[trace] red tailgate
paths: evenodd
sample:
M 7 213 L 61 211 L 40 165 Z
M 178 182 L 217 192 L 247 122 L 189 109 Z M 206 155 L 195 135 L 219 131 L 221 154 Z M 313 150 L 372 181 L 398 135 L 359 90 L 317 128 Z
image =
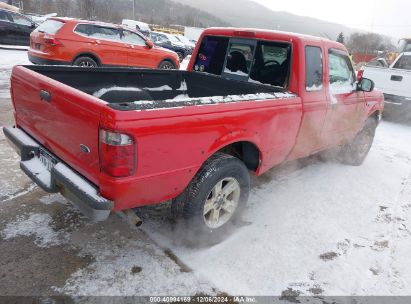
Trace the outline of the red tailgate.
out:
M 101 108 L 105 107 L 105 103 L 89 95 L 23 67 L 14 67 L 12 77 L 13 103 L 15 108 L 16 124 L 23 129 L 50 151 L 93 182 L 97 183 L 99 171 L 98 134 Z

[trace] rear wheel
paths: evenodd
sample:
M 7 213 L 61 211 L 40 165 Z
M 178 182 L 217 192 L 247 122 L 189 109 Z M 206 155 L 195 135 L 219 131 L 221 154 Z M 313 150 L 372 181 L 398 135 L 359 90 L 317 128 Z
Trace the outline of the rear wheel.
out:
M 162 61 L 158 67 L 158 69 L 163 69 L 167 70 L 172 69 L 176 69 L 176 67 L 171 61 L 165 60 L 163 61 Z
M 203 166 L 182 194 L 172 201 L 172 210 L 174 217 L 182 219 L 189 226 L 187 230 L 191 232 L 188 240 L 196 244 L 204 244 L 208 245 L 217 243 L 226 236 L 236 219 L 238 218 L 248 199 L 250 187 L 250 179 L 248 170 L 242 161 L 232 156 L 221 153 L 215 153 Z
M 81 56 L 83 57 L 78 57 L 73 63 L 74 66 L 85 67 L 98 67 L 98 64 L 93 58 L 85 56 Z

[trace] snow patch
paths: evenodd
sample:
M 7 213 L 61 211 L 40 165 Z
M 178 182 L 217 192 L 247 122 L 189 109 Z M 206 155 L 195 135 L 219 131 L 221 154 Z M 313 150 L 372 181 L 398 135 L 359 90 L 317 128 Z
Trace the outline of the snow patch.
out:
M 306 91 L 311 92 L 315 91 L 319 91 L 323 89 L 323 85 L 322 84 L 318 85 L 314 84 L 312 86 L 308 87 L 306 87 Z
M 134 104 L 139 105 L 144 105 L 153 104 L 154 102 L 155 101 L 147 100 L 142 100 L 140 101 L 134 101 Z
M 294 98 L 297 96 L 290 92 L 276 92 L 274 93 L 257 93 L 253 94 L 231 95 L 223 96 L 195 97 L 190 97 L 186 94 L 182 94 L 178 95 L 173 98 L 164 100 L 165 103 L 178 103 L 171 108 L 182 108 L 188 106 L 208 105 L 225 103 L 245 101 L 265 100 L 280 100 Z M 136 111 L 147 110 L 157 110 L 170 108 L 157 103 L 162 102 L 162 101 L 135 101 L 134 104 L 139 105 L 153 105 L 155 108 L 145 108 L 139 109 Z M 181 102 L 181 105 L 177 104 Z
M 171 87 L 167 85 L 162 85 L 164 86 L 156 87 L 145 87 L 144 90 L 151 91 L 171 91 L 172 89 Z
M 100 98 L 104 95 L 109 92 L 113 92 L 129 91 L 139 92 L 143 91 L 139 88 L 133 87 L 127 87 L 115 86 L 111 86 L 113 87 L 103 88 L 93 93 L 93 96 L 99 98 Z
M 52 204 L 56 202 L 64 203 L 64 205 L 67 201 L 62 195 L 58 193 L 56 193 L 52 194 L 46 195 L 39 199 L 42 204 L 48 205 Z
M 214 293 L 209 283 L 190 272 L 185 272 L 157 246 L 140 240 L 132 240 L 121 235 L 119 231 L 113 233 L 109 236 L 105 230 L 90 234 L 90 239 L 81 250 L 81 254 L 95 257 L 95 261 L 86 268 L 77 270 L 66 282 L 62 288 L 54 287 L 54 290 L 65 294 L 79 296 L 145 296 L 156 295 L 160 296 L 181 295 L 192 295 L 200 292 L 210 294 Z
M 69 238 L 69 234 L 61 231 L 57 232 L 53 230 L 50 226 L 53 221 L 49 214 L 41 213 L 35 214 L 31 213 L 27 219 L 23 216 L 19 216 L 16 221 L 7 224 L 5 228 L 1 231 L 0 235 L 6 240 L 14 238 L 21 236 L 35 236 L 35 244 L 40 247 L 44 247 L 55 246 L 61 245 L 67 242 Z

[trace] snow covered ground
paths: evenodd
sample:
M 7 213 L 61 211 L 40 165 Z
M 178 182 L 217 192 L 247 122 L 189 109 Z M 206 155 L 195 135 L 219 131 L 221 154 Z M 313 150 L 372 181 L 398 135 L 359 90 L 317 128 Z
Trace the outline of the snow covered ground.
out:
M 48 195 L 33 185 L 20 171 L 17 157 L 0 134 L 0 241 L 0 294 L 42 293 L 76 295 L 192 295 L 196 294 L 265 295 L 411 295 L 411 229 L 411 126 L 385 122 L 378 127 L 374 144 L 364 164 L 357 168 L 330 162 L 321 162 L 314 158 L 285 165 L 253 180 L 253 185 L 248 206 L 243 215 L 241 226 L 225 241 L 210 248 L 189 248 L 180 241 L 184 232 L 172 224 L 167 205 L 137 210 L 145 222 L 140 230 L 131 229 L 115 214 L 105 223 L 92 223 L 83 217 L 60 195 Z M 12 112 L 8 92 L 8 76 L 13 65 L 27 63 L 25 52 L 0 50 L 0 107 L 6 120 L 11 121 Z
M 0 98 L 9 98 L 9 81 L 12 67 L 15 65 L 26 64 L 31 64 L 28 59 L 26 51 L 22 50 L 23 51 L 17 50 L 10 50 L 0 49 Z

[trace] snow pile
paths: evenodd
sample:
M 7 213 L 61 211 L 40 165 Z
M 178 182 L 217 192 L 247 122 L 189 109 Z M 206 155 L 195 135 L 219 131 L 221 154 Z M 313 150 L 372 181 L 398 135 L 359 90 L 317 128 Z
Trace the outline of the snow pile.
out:
M 172 89 L 171 87 L 167 85 L 162 85 L 164 86 L 156 87 L 145 87 L 144 90 L 151 91 L 171 91 Z
M 323 85 L 322 84 L 316 85 L 318 84 L 313 84 L 313 85 L 309 87 L 307 85 L 306 87 L 306 91 L 310 92 L 319 91 L 323 89 Z
M 36 188 L 36 186 L 22 171 L 19 167 L 20 157 L 17 153 L 16 154 L 5 139 L 3 132 L 0 132 L 0 163 L 2 164 L 0 172 L 0 204 L 2 203 L 26 194 Z
M 43 213 L 30 213 L 28 219 L 23 216 L 18 217 L 15 222 L 8 223 L 4 229 L 0 233 L 1 237 L 6 240 L 20 236 L 35 236 L 35 244 L 41 247 L 45 247 L 61 245 L 68 242 L 69 235 L 62 231 L 55 232 L 50 225 L 51 225 L 53 221 L 50 215 Z
M 165 101 L 158 100 L 150 101 L 152 100 L 135 101 L 134 104 L 142 107 L 137 109 L 138 111 L 145 110 L 155 110 L 171 108 L 182 108 L 188 106 L 194 106 L 209 105 L 226 103 L 237 102 L 254 101 L 263 100 L 261 101 L 272 100 L 281 101 L 285 99 L 295 98 L 297 96 L 290 92 L 275 92 L 271 93 L 260 93 L 250 94 L 234 95 L 220 96 L 198 97 L 190 97 L 186 94 L 180 94 L 173 98 L 164 100 Z
M 103 88 L 93 93 L 93 96 L 99 98 L 100 98 L 104 95 L 109 92 L 115 92 L 128 91 L 139 92 L 143 91 L 139 88 L 135 87 L 127 87 L 115 86 L 111 86 L 113 87 Z

